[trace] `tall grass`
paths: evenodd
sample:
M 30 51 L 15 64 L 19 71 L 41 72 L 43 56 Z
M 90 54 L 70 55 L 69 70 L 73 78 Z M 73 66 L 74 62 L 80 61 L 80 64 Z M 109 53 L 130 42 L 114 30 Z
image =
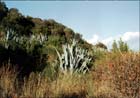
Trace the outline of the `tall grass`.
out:
M 16 81 L 17 73 L 15 69 L 16 68 L 12 68 L 8 65 L 10 64 L 6 65 L 3 65 L 0 69 L 0 94 L 1 98 L 5 98 L 11 96 L 12 93 L 13 95 L 16 91 L 15 92 Z
M 140 55 L 137 53 L 125 53 L 121 54 L 109 54 L 104 57 L 106 58 L 101 59 L 98 61 L 96 61 L 96 65 L 95 69 L 84 75 L 76 74 L 65 74 L 65 75 L 59 72 L 56 74 L 58 74 L 56 78 L 54 79 L 49 79 L 49 76 L 45 76 L 43 72 L 39 73 L 36 73 L 32 72 L 28 78 L 24 78 L 23 83 L 20 84 L 18 80 L 17 81 L 17 76 L 18 72 L 17 72 L 16 68 L 10 67 L 9 64 L 5 65 L 0 68 L 0 98 L 53 98 L 102 98 L 140 98 Z
M 93 73 L 94 80 L 97 82 L 98 82 L 95 88 L 98 88 L 95 93 L 97 95 L 101 95 L 101 92 L 104 93 L 102 92 L 107 93 L 108 91 L 108 94 L 106 94 L 103 96 L 108 95 L 110 96 L 110 94 L 114 96 L 116 96 L 116 98 L 139 98 L 140 96 L 140 57 L 139 53 L 134 53 L 130 52 L 128 53 L 119 53 L 115 54 L 113 53 L 106 55 L 106 58 L 103 58 L 103 59 L 96 62 L 96 65 L 98 65 Z M 103 86 L 101 85 L 103 82 Z M 97 86 L 100 85 L 99 87 Z M 98 92 L 99 90 L 100 92 Z
M 56 95 L 53 97 L 69 98 L 84 98 L 93 96 L 93 88 L 92 84 L 93 82 L 91 76 L 89 74 L 85 76 L 82 76 L 77 74 L 75 75 L 68 74 L 66 75 L 60 75 L 57 79 L 57 80 L 52 83 L 53 92 L 55 92 L 52 94 Z
M 91 79 L 78 74 L 76 75 L 69 75 L 71 74 L 64 75 L 60 73 L 58 74 L 60 74 L 55 80 L 51 80 L 46 77 L 41 73 L 34 73 L 32 72 L 28 78 L 24 78 L 24 80 L 22 84 L 21 85 L 17 85 L 19 84 L 16 78 L 17 74 L 13 69 L 9 69 L 9 66 L 2 66 L 4 67 L 0 68 L 0 96 L 1 96 L 0 98 L 10 98 L 8 97 L 15 98 L 46 98 L 50 97 L 51 98 L 53 97 L 58 98 L 58 97 L 65 98 L 69 98 L 73 97 L 80 98 L 86 98 L 84 97 L 88 96 L 88 92 L 87 92 L 89 87 L 92 88 L 89 86 L 88 85 L 92 83 L 92 81 Z

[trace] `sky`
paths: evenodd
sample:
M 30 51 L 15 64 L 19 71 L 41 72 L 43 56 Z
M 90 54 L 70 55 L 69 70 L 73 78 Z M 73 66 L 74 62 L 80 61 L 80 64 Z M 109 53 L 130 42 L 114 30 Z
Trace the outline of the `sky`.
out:
M 27 1 L 5 1 L 6 5 L 10 8 L 17 8 L 22 14 L 26 16 L 27 15 L 34 17 L 38 17 L 44 19 L 53 19 L 60 23 L 61 23 L 72 29 L 76 32 L 82 34 L 84 39 L 88 41 L 89 43 L 96 44 L 97 42 L 101 42 L 108 46 L 110 49 L 112 44 L 113 40 L 119 40 L 121 36 L 123 41 L 127 42 L 130 48 L 134 50 L 139 50 L 139 40 L 140 36 L 139 19 L 140 14 L 139 10 L 140 8 L 140 4 L 139 6 L 140 1 L 29 1 L 25 0 Z

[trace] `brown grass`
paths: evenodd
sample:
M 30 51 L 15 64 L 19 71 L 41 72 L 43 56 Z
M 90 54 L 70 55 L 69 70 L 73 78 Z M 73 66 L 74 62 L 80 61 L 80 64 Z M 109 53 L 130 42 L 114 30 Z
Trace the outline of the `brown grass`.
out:
M 96 89 L 94 94 L 97 96 L 104 95 L 104 94 L 101 93 L 105 93 L 106 96 L 108 96 L 107 98 L 112 98 L 113 96 L 116 98 L 139 98 L 140 96 L 140 57 L 139 53 L 133 53 L 129 52 L 131 53 L 115 54 L 110 54 L 105 56 L 107 57 L 101 60 L 96 62 L 97 66 L 98 65 L 93 73 L 93 75 L 96 87 L 95 87 Z M 110 96 L 111 93 L 111 97 L 108 97 Z
M 97 61 L 96 61 L 95 65 L 97 65 L 94 70 L 90 71 L 88 74 L 82 75 L 77 74 L 69 75 L 71 74 L 63 75 L 60 73 L 58 73 L 58 77 L 55 78 L 57 79 L 51 80 L 45 76 L 41 73 L 31 73 L 29 77 L 30 78 L 24 78 L 22 85 L 17 85 L 19 84 L 16 78 L 17 77 L 17 73 L 15 69 L 16 68 L 12 68 L 7 65 L 4 66 L 0 68 L 0 98 L 10 98 L 8 97 L 15 98 L 59 98 L 110 98 L 140 98 L 140 55 L 137 53 L 124 53 L 122 54 L 110 54 L 106 55 L 106 57 Z
M 9 96 L 14 93 L 15 93 L 16 78 L 17 74 L 15 68 L 8 67 L 10 66 L 8 65 L 4 66 L 3 65 L 0 69 L 0 94 L 1 98 L 5 98 Z
M 22 87 L 22 92 L 20 96 L 22 97 L 37 98 L 43 98 L 45 95 L 45 97 L 49 97 L 50 93 L 49 85 L 50 85 L 48 81 L 47 77 L 44 77 L 40 74 L 42 73 L 31 73 L 28 79 L 24 79 L 24 83 Z

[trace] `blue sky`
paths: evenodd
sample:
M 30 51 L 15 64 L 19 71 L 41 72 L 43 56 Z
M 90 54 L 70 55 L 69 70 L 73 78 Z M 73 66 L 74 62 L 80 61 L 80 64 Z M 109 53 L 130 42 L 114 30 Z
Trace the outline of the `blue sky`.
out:
M 54 19 L 59 22 L 73 29 L 74 31 L 82 34 L 84 39 L 93 44 L 98 43 L 96 42 L 100 41 L 104 43 L 109 47 L 111 47 L 111 44 L 114 39 L 118 40 L 120 38 L 118 37 L 123 37 L 124 41 L 128 42 L 129 46 L 133 49 L 138 50 L 139 48 L 139 40 L 138 42 L 139 36 L 139 9 L 139 1 L 7 1 L 4 3 L 10 8 L 14 8 L 12 7 L 18 8 L 21 13 L 25 15 L 29 15 L 34 17 L 38 17 L 44 19 Z

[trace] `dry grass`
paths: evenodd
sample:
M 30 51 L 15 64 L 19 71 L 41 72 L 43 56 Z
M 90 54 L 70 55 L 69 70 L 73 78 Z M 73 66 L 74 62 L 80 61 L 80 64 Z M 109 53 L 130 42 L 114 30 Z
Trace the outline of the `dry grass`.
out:
M 96 89 L 94 94 L 97 96 L 101 96 L 102 95 L 107 96 L 107 98 L 112 98 L 112 97 L 119 98 L 139 98 L 140 96 L 140 57 L 139 53 L 133 53 L 129 52 L 131 53 L 115 54 L 111 54 L 107 55 L 105 59 L 96 62 L 97 66 L 98 65 L 93 73 L 94 81 L 95 81 L 94 86 Z M 111 94 L 111 97 L 110 96 Z
M 2 66 L 0 69 L 0 94 L 1 98 L 5 98 L 16 92 L 15 89 L 16 82 L 16 78 L 17 74 L 15 68 L 8 67 L 10 66 L 8 65 L 4 65 L 6 66 Z
M 72 75 L 69 74 L 65 75 L 60 75 L 57 79 L 57 80 L 52 83 L 52 85 L 53 95 L 57 95 L 55 97 L 70 98 L 85 98 L 89 96 L 90 96 L 91 91 L 92 93 L 91 88 L 92 88 L 91 85 L 93 83 L 92 79 L 89 75 L 85 76 L 79 75 Z
M 0 69 L 0 98 L 10 98 L 8 97 L 13 98 L 40 98 L 45 96 L 47 97 L 48 92 L 49 94 L 49 89 L 48 85 L 47 78 L 44 78 L 40 73 L 34 74 L 36 73 L 31 73 L 28 79 L 25 78 L 23 84 L 21 85 L 19 85 L 19 82 L 16 77 L 17 77 L 17 73 L 16 70 L 10 67 L 8 66 L 10 65 L 5 65 L 7 66 L 2 66 Z
M 66 74 L 68 75 L 63 75 L 60 73 L 58 73 L 58 77 L 54 80 L 50 80 L 41 73 L 31 73 L 29 77 L 30 78 L 25 78 L 22 84 L 23 85 L 18 85 L 18 82 L 16 78 L 17 77 L 17 73 L 15 69 L 16 68 L 12 68 L 7 65 L 0 68 L 0 98 L 10 98 L 8 97 L 15 98 L 53 98 L 84 98 L 140 98 L 140 55 L 136 53 L 126 53 L 122 54 L 110 54 L 106 55 L 106 58 L 102 59 L 99 60 L 101 61 L 96 61 L 96 65 L 97 65 L 94 70 L 85 75 L 73 74 L 75 75 Z
M 71 74 L 63 75 L 59 75 L 59 77 L 53 81 L 51 81 L 42 75 L 42 73 L 31 73 L 29 77 L 30 78 L 25 78 L 22 84 L 22 85 L 19 86 L 18 83 L 18 81 L 16 81 L 16 74 L 14 70 L 8 68 L 10 67 L 6 66 L 5 66 L 0 69 L 1 74 L 0 75 L 0 85 L 1 89 L 0 94 L 1 97 L 0 98 L 10 98 L 8 97 L 15 98 L 49 98 L 47 97 L 52 98 L 52 97 L 59 98 L 57 97 L 65 98 L 69 98 L 73 97 L 80 98 L 86 98 L 84 97 L 88 96 L 88 87 L 90 87 L 91 86 L 87 86 L 92 83 L 92 82 L 89 78 L 87 82 L 87 77 L 85 77 L 81 75 L 69 75 Z
M 50 93 L 49 85 L 50 85 L 48 81 L 47 77 L 44 77 L 40 74 L 42 73 L 31 73 L 28 79 L 24 79 L 24 83 L 22 87 L 22 91 L 20 92 L 22 92 L 20 96 L 22 97 L 35 98 L 43 98 L 45 95 L 45 97 L 49 97 Z
M 114 83 L 116 87 L 116 91 L 117 89 L 124 97 L 129 98 L 140 98 L 140 55 L 138 54 L 128 53 L 130 54 L 126 53 L 128 54 L 124 54 L 120 57 L 117 57 L 114 61 L 114 65 L 112 69 L 111 73 L 113 76 L 113 83 Z

